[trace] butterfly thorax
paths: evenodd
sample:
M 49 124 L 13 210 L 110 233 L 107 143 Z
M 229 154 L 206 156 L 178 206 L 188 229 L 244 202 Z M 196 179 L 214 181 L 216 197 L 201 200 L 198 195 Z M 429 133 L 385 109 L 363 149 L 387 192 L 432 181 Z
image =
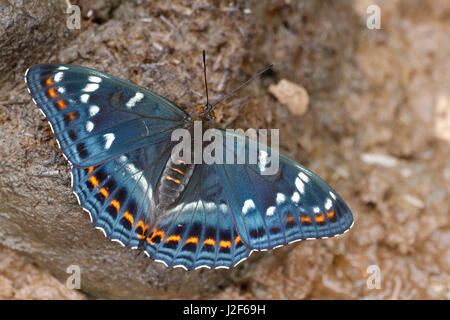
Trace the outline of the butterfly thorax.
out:
M 215 115 L 213 108 L 214 107 L 210 104 L 206 104 L 208 105 L 202 106 L 197 108 L 197 111 L 195 115 L 196 118 L 202 121 L 211 123 L 214 121 Z

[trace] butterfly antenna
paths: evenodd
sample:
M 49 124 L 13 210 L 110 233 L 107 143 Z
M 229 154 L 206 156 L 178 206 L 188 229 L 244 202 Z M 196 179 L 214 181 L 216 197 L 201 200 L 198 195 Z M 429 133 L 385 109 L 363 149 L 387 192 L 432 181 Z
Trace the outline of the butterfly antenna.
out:
M 203 50 L 203 58 L 204 74 L 204 79 L 205 85 L 206 97 L 207 101 L 206 102 L 206 106 L 210 105 L 209 104 L 208 89 L 207 85 L 206 68 L 206 57 L 205 50 Z
M 245 86 L 258 77 L 265 72 L 273 67 L 273 64 L 269 64 L 249 79 L 234 89 L 223 97 L 221 98 L 217 101 L 212 106 L 211 110 L 215 108 L 218 104 L 222 102 L 231 96 L 235 93 L 240 89 Z

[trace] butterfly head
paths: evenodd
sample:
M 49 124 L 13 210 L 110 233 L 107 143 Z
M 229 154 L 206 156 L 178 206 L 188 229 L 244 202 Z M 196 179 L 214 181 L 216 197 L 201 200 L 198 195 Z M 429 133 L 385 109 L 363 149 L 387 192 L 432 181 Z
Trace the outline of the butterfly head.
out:
M 196 116 L 200 119 L 204 121 L 214 121 L 215 117 L 215 112 L 214 114 L 213 106 L 210 104 L 208 103 L 204 106 L 198 107 L 197 109 Z

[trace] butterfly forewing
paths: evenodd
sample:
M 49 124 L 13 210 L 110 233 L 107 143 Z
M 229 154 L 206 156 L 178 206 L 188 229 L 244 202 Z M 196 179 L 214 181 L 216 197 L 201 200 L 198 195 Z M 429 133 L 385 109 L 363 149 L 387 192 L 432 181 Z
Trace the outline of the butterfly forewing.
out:
M 128 151 L 158 142 L 170 136 L 172 130 L 182 126 L 189 119 L 189 115 L 167 100 L 148 90 L 100 72 L 86 68 L 68 65 L 50 64 L 41 64 L 30 68 L 27 72 L 26 79 L 30 91 L 35 101 L 50 122 L 64 154 L 73 165 L 85 167 L 95 165 Z

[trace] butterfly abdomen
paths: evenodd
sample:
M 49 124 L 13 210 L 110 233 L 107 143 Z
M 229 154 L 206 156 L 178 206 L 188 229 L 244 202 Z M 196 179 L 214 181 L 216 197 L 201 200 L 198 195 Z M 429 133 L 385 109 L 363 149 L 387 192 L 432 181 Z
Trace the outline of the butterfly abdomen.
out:
M 181 160 L 177 160 L 173 161 L 170 157 L 167 162 L 164 170 L 162 174 L 159 182 L 158 193 L 158 202 L 157 206 L 159 210 L 164 210 L 174 203 L 177 198 L 178 198 L 185 188 L 189 181 L 194 169 L 195 164 L 187 164 Z

